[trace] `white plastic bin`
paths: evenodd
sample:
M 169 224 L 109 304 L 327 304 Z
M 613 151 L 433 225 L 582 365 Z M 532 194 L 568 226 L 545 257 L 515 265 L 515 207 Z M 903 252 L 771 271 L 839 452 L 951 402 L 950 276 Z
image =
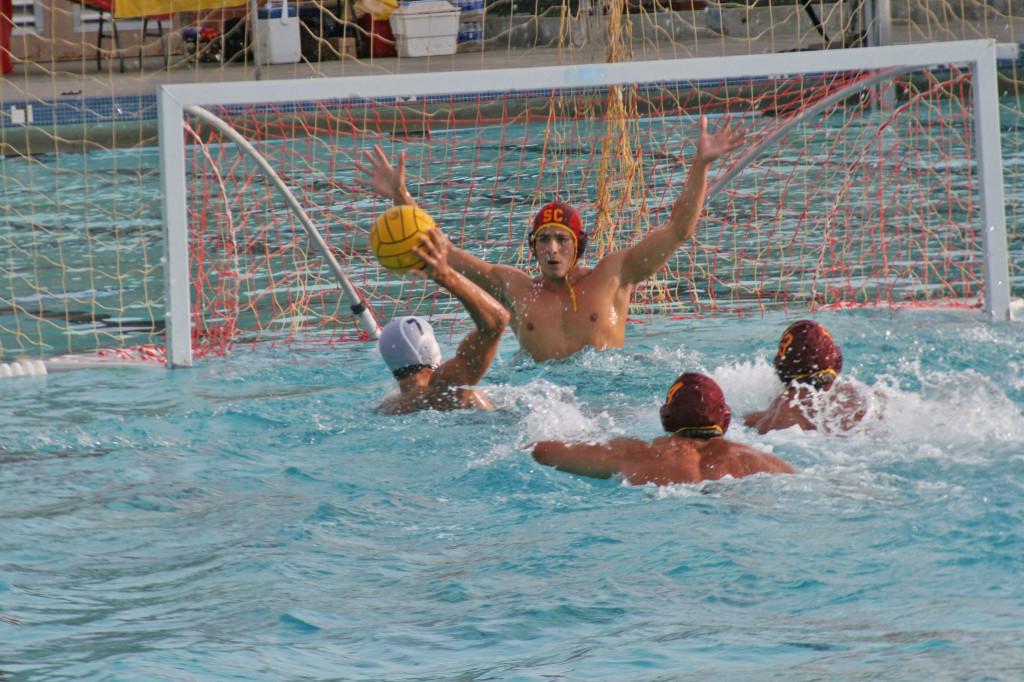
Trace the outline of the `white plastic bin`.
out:
M 260 59 L 260 64 L 274 64 L 295 63 L 301 60 L 301 50 L 299 22 L 296 5 L 285 0 L 279 2 L 269 1 L 257 10 L 257 18 Z
M 391 29 L 395 36 L 399 57 L 412 57 L 448 55 L 456 53 L 460 11 L 446 0 L 415 0 L 401 5 L 390 15 Z

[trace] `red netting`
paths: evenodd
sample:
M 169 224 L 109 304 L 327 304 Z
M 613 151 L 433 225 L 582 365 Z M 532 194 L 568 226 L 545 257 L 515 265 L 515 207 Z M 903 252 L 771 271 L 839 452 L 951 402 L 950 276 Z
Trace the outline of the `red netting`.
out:
M 368 231 L 375 217 L 391 203 L 355 184 L 355 164 L 363 152 L 379 144 L 390 157 L 406 152 L 409 190 L 456 244 L 487 260 L 532 269 L 525 239 L 534 209 L 555 197 L 578 205 L 592 234 L 588 261 L 627 245 L 666 219 L 685 178 L 699 114 L 711 115 L 713 128 L 726 116 L 749 128 L 749 144 L 712 170 L 713 193 L 695 239 L 679 251 L 659 275 L 640 287 L 634 298 L 633 315 L 758 315 L 770 308 L 803 309 L 825 306 L 897 306 L 978 300 L 982 284 L 981 248 L 977 236 L 970 74 L 953 69 L 904 73 L 867 86 L 874 73 L 854 72 L 787 78 L 590 89 L 384 101 L 306 101 L 288 107 L 261 105 L 212 110 L 255 144 L 290 187 L 381 319 L 412 312 L 443 320 L 460 319 L 460 311 L 430 283 L 393 276 L 377 266 L 368 250 Z M 342 341 L 361 338 L 337 286 L 280 195 L 255 166 L 205 125 L 192 121 L 189 199 L 196 345 L 200 353 L 225 352 L 233 343 L 292 339 Z M 747 164 L 726 184 L 715 184 L 736 164 Z

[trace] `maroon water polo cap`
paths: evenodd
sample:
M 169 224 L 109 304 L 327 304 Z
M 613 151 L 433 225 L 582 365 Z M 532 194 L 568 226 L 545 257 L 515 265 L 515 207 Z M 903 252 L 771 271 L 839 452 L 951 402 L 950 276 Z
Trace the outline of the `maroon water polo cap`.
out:
M 669 388 L 666 399 L 660 410 L 661 423 L 665 431 L 681 436 L 693 438 L 709 438 L 724 435 L 728 428 L 731 420 L 731 410 L 720 387 L 711 377 L 695 372 L 688 372 L 681 375 Z
M 576 261 L 582 256 L 588 241 L 588 235 L 583 229 L 582 218 L 576 209 L 566 203 L 555 200 L 542 207 L 535 216 L 529 238 L 529 242 L 532 248 L 534 243 L 536 232 L 542 228 L 552 226 L 561 228 L 569 232 L 573 237 L 576 247 Z
M 774 361 L 774 365 L 778 376 L 785 383 L 805 383 L 820 387 L 830 384 L 838 375 L 842 368 L 842 353 L 830 334 L 822 325 L 810 320 L 801 320 L 791 324 L 782 334 Z

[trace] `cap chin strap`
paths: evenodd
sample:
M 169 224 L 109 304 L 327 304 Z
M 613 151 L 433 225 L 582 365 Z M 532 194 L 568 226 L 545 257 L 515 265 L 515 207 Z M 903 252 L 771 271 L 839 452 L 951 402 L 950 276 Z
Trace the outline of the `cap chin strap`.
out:
M 413 375 L 425 369 L 435 369 L 434 367 L 424 364 L 414 364 L 394 370 L 393 375 L 397 381 Z
M 834 369 L 828 368 L 808 373 L 795 376 L 789 381 L 792 383 L 806 382 L 809 378 L 811 383 L 823 385 L 835 380 L 838 374 Z
M 672 435 L 677 435 L 685 437 L 708 439 L 714 437 L 721 436 L 725 433 L 721 426 L 717 425 L 709 425 L 707 426 L 698 426 L 682 427 L 674 431 Z
M 571 282 L 567 273 L 565 280 L 570 296 L 572 309 L 573 313 L 578 311 L 577 302 L 575 292 L 572 286 Z

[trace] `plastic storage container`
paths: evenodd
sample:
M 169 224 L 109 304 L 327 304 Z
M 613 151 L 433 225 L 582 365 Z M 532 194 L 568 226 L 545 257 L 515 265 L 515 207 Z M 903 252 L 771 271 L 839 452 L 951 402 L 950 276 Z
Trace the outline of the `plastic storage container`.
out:
M 402 5 L 390 15 L 391 30 L 395 34 L 399 57 L 411 57 L 447 55 L 456 53 L 460 11 L 446 0 L 417 0 Z
M 289 4 L 288 0 L 278 3 L 268 0 L 267 4 L 257 10 L 257 21 L 261 64 L 297 63 L 301 58 L 301 50 L 299 20 L 295 3 Z
M 460 11 L 460 26 L 457 41 L 461 43 L 482 41 L 484 37 L 484 0 L 455 0 Z

